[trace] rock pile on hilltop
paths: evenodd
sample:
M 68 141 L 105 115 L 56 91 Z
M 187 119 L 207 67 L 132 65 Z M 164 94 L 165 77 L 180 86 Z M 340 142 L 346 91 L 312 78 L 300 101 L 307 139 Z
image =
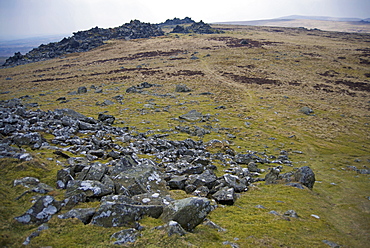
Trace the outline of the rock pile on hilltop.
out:
M 188 17 L 186 17 L 183 19 L 176 18 L 172 19 L 168 19 L 164 22 L 157 25 L 161 26 L 174 25 L 186 24 L 190 24 L 195 23 L 195 21 Z
M 170 235 L 175 231 L 181 235 L 193 230 L 196 226 L 203 222 L 207 215 L 216 207 L 215 203 L 233 205 L 239 194 L 246 191 L 252 182 L 266 180 L 262 178 L 255 178 L 265 171 L 258 168 L 258 164 L 278 164 L 278 168 L 273 168 L 266 177 L 267 183 L 276 183 L 277 181 L 292 182 L 312 189 L 315 178 L 310 168 L 306 166 L 294 172 L 278 175 L 283 165 L 292 165 L 285 150 L 279 157 L 265 155 L 250 151 L 244 154 L 236 152 L 229 147 L 222 152 L 211 153 L 212 149 L 222 150 L 223 141 L 215 140 L 205 143 L 188 139 L 181 141 L 168 140 L 164 138 L 169 135 L 166 130 L 161 134 L 131 132 L 128 127 L 113 127 L 115 116 L 100 114 L 98 119 L 87 117 L 70 109 L 58 109 L 54 111 L 28 111 L 19 98 L 0 102 L 0 133 L 2 137 L 0 144 L 0 157 L 11 157 L 26 161 L 34 159 L 22 148 L 29 147 L 35 150 L 42 149 L 52 150 L 61 159 L 65 159 L 64 167 L 57 172 L 55 187 L 65 191 L 65 199 L 59 202 L 50 195 L 42 196 L 22 215 L 15 218 L 18 222 L 26 224 L 42 224 L 50 220 L 52 216 L 62 211 L 58 218 L 77 218 L 83 222 L 105 227 L 124 226 L 136 227 L 129 231 L 135 238 L 140 225 L 136 222 L 145 216 L 162 219 L 169 224 L 158 228 L 167 228 Z M 38 178 L 26 177 L 14 181 L 14 186 L 21 185 L 30 189 L 16 199 L 19 199 L 29 192 L 44 194 L 53 191 L 52 187 L 41 182 Z M 169 191 L 173 189 L 182 190 L 193 196 L 180 200 L 171 199 Z M 99 208 L 76 208 L 80 202 L 100 201 Z M 217 166 L 213 162 L 219 160 L 225 169 L 221 176 L 216 175 Z M 121 233 L 123 237 L 118 234 L 114 236 L 120 242 L 127 239 L 132 241 L 133 236 L 127 237 Z M 200 121 L 205 117 L 199 112 L 191 111 L 192 116 L 196 114 Z M 54 137 L 47 140 L 43 136 L 46 132 Z M 190 114 L 179 116 L 186 121 Z M 139 158 L 140 153 L 147 158 Z M 199 121 L 193 118 L 189 121 Z
M 133 39 L 154 37 L 163 35 L 164 33 L 157 25 L 153 25 L 148 23 L 145 23 L 135 20 L 118 27 L 105 29 L 96 27 L 89 30 L 75 32 L 72 37 L 66 38 L 58 42 L 49 43 L 45 45 L 43 44 L 24 55 L 18 52 L 13 56 L 7 59 L 3 66 L 15 66 L 59 57 L 66 54 L 81 52 L 85 52 L 100 46 L 104 44 L 105 41 L 112 39 Z
M 189 27 L 185 27 L 178 25 L 170 32 L 173 33 L 189 33 L 208 34 L 223 33 L 223 31 L 221 30 L 216 29 L 212 28 L 211 27 L 210 25 L 205 23 L 202 21 L 201 21 L 197 23 L 194 23 L 190 26 Z

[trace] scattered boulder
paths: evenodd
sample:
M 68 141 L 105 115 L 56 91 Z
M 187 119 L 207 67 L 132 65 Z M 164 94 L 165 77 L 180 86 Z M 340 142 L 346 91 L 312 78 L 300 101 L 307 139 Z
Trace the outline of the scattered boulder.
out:
M 178 84 L 177 86 L 176 84 L 175 92 L 189 92 L 192 90 L 189 88 L 184 84 Z
M 225 187 L 219 190 L 214 194 L 212 196 L 216 201 L 217 202 L 224 205 L 233 205 L 236 200 L 236 196 L 235 191 L 233 188 Z
M 175 201 L 170 204 L 163 209 L 163 213 L 161 216 L 162 219 L 167 222 L 171 221 L 175 221 L 180 224 L 182 228 L 183 228 L 187 231 L 191 231 L 198 225 L 203 222 L 206 216 L 215 208 L 211 205 L 211 201 L 209 199 L 200 197 L 190 197 L 192 198 L 187 198 Z
M 84 86 L 80 87 L 79 87 L 77 91 L 78 94 L 82 94 L 87 93 L 87 88 Z
M 199 112 L 195 110 L 191 110 L 191 111 L 187 113 L 180 116 L 179 117 L 179 118 L 190 122 L 194 122 L 201 121 L 203 117 L 202 113 Z
M 314 112 L 312 109 L 306 106 L 305 106 L 301 108 L 300 111 L 302 113 L 308 115 L 312 115 Z
M 102 123 L 112 125 L 114 123 L 115 119 L 116 118 L 112 115 L 100 114 L 99 113 L 98 120 L 104 122 Z
M 314 185 L 315 181 L 315 175 L 311 168 L 308 166 L 303 166 L 303 167 L 296 169 L 298 170 L 294 173 L 294 177 L 295 181 L 296 181 L 309 188 L 310 189 L 312 189 Z

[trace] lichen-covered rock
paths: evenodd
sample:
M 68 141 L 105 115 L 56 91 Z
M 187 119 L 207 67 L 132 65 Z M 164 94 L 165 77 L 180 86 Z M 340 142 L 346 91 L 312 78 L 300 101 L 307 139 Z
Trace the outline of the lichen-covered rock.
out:
M 94 215 L 91 223 L 95 225 L 106 227 L 117 227 L 132 224 L 139 220 L 144 216 L 149 216 L 155 218 L 159 218 L 163 211 L 163 206 L 157 205 L 135 205 L 120 203 L 110 202 L 106 202 L 101 205 Z
M 132 243 L 136 241 L 136 240 L 140 235 L 140 234 L 137 229 L 131 228 L 129 229 L 121 230 L 121 231 L 114 233 L 111 237 L 111 239 L 115 239 L 116 241 L 115 240 L 114 244 L 120 245 L 128 243 Z
M 80 181 L 82 180 L 72 180 L 67 183 L 66 197 L 68 197 L 82 193 L 83 193 L 89 198 L 99 198 L 106 195 L 113 193 L 112 189 L 106 185 L 98 181 L 90 180 Z
M 115 176 L 112 177 L 113 182 L 114 181 L 116 189 L 116 193 L 121 194 L 132 196 L 147 193 L 166 192 L 166 182 L 162 179 L 161 172 L 157 169 L 155 165 L 148 161 L 148 163 L 141 163 L 134 167 L 129 168 Z
M 187 198 L 175 201 L 170 204 L 163 209 L 163 213 L 161 217 L 164 221 L 168 222 L 172 220 L 178 222 L 184 229 L 188 231 L 192 231 L 196 226 L 203 222 L 206 217 L 213 209 L 213 207 L 210 200 L 206 198 L 198 197 L 190 197 L 192 198 Z
M 90 222 L 96 210 L 94 209 L 96 208 L 75 208 L 77 209 L 73 209 L 63 214 L 57 216 L 61 219 L 76 218 L 80 220 L 85 224 L 91 223 Z
M 225 187 L 219 190 L 214 194 L 212 196 L 218 203 L 226 205 L 233 205 L 236 200 L 235 190 L 233 188 Z
M 26 213 L 20 216 L 14 218 L 19 222 L 25 224 L 41 224 L 46 222 L 49 221 L 52 216 L 53 215 L 57 213 L 61 208 L 61 204 L 60 202 L 55 200 L 52 196 L 44 196 L 40 198 L 36 201 L 36 202 L 30 209 L 26 211 Z

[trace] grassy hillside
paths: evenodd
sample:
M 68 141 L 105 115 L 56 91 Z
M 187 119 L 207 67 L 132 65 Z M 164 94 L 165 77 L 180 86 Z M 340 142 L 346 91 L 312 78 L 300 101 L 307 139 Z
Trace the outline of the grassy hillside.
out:
M 347 167 L 352 166 L 362 169 L 370 167 L 369 111 L 370 99 L 369 35 L 301 30 L 303 29 L 213 25 L 224 30 L 225 34 L 209 35 L 188 34 L 184 35 L 171 34 L 151 39 L 109 41 L 106 45 L 86 53 L 72 54 L 61 58 L 0 70 L 0 93 L 1 100 L 23 97 L 24 103 L 38 103 L 40 110 L 53 110 L 57 108 L 70 108 L 97 119 L 98 114 L 103 112 L 116 116 L 116 125 L 127 126 L 139 132 L 167 130 L 171 139 L 199 138 L 174 131 L 179 116 L 193 109 L 216 117 L 220 121 L 211 124 L 220 131 L 205 135 L 203 140 L 228 140 L 235 151 L 242 152 L 251 150 L 277 156 L 281 150 L 287 150 L 296 167 L 307 165 L 315 171 L 317 181 L 312 191 L 280 185 L 266 185 L 262 182 L 256 183 L 231 206 L 220 206 L 209 215 L 209 219 L 228 231 L 222 232 L 205 225 L 198 226 L 193 232 L 182 237 L 170 236 L 152 228 L 162 224 L 159 220 L 147 218 L 140 222 L 145 228 L 133 247 L 229 247 L 232 242 L 242 247 L 329 247 L 323 240 L 334 242 L 344 247 L 364 247 L 370 243 L 370 178 L 368 174 L 360 174 Z M 37 229 L 36 225 L 24 226 L 13 220 L 32 206 L 31 198 L 37 194 L 31 193 L 18 200 L 13 200 L 26 190 L 20 186 L 12 187 L 12 180 L 26 176 L 34 176 L 54 187 L 56 171 L 62 168 L 63 160 L 48 150 L 28 150 L 36 159 L 26 162 L 20 162 L 14 159 L 0 159 L 1 180 L 0 221 L 0 247 L 20 247 L 27 236 Z M 76 220 L 63 220 L 53 217 L 49 223 L 49 228 L 33 239 L 29 247 L 114 247 L 108 237 L 122 228 L 105 228 L 83 224 Z M 126 89 L 143 82 L 162 85 L 148 89 L 146 94 L 126 93 Z M 100 106 L 96 104 L 118 95 L 123 95 L 122 104 Z M 300 217 L 288 219 L 268 213 L 273 210 L 281 214 L 290 209 L 295 210 Z M 176 84 L 186 84 L 192 91 L 188 93 L 175 93 Z M 69 94 L 84 85 L 90 90 L 85 94 Z M 305 115 L 298 110 L 306 106 L 314 110 L 314 115 Z M 58 189 L 50 194 L 62 200 L 64 192 Z M 183 192 L 172 191 L 174 198 L 183 197 Z M 102 93 L 95 93 L 91 86 L 102 89 Z M 95 203 L 85 203 L 80 207 L 95 206 Z M 67 98 L 65 103 L 56 100 L 61 97 Z M 267 170 L 270 165 L 264 164 L 259 166 Z M 215 162 L 221 174 L 223 168 Z M 257 208 L 261 204 L 265 209 Z M 45 133 L 44 138 L 51 138 Z

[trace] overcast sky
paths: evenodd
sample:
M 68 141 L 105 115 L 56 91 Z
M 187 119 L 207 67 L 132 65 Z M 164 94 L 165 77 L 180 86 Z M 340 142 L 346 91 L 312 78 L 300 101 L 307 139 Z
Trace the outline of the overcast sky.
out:
M 171 0 L 0 0 L 0 38 L 16 38 L 24 36 L 37 36 L 51 34 L 71 34 L 76 31 L 89 29 L 96 26 L 105 28 L 119 26 L 132 20 L 137 19 L 144 22 L 159 23 L 175 17 L 182 18 L 188 16 L 197 21 L 203 20 L 208 23 L 226 21 L 241 21 L 277 18 L 289 15 L 298 15 L 370 18 L 370 0 L 185 0 L 181 1 Z

